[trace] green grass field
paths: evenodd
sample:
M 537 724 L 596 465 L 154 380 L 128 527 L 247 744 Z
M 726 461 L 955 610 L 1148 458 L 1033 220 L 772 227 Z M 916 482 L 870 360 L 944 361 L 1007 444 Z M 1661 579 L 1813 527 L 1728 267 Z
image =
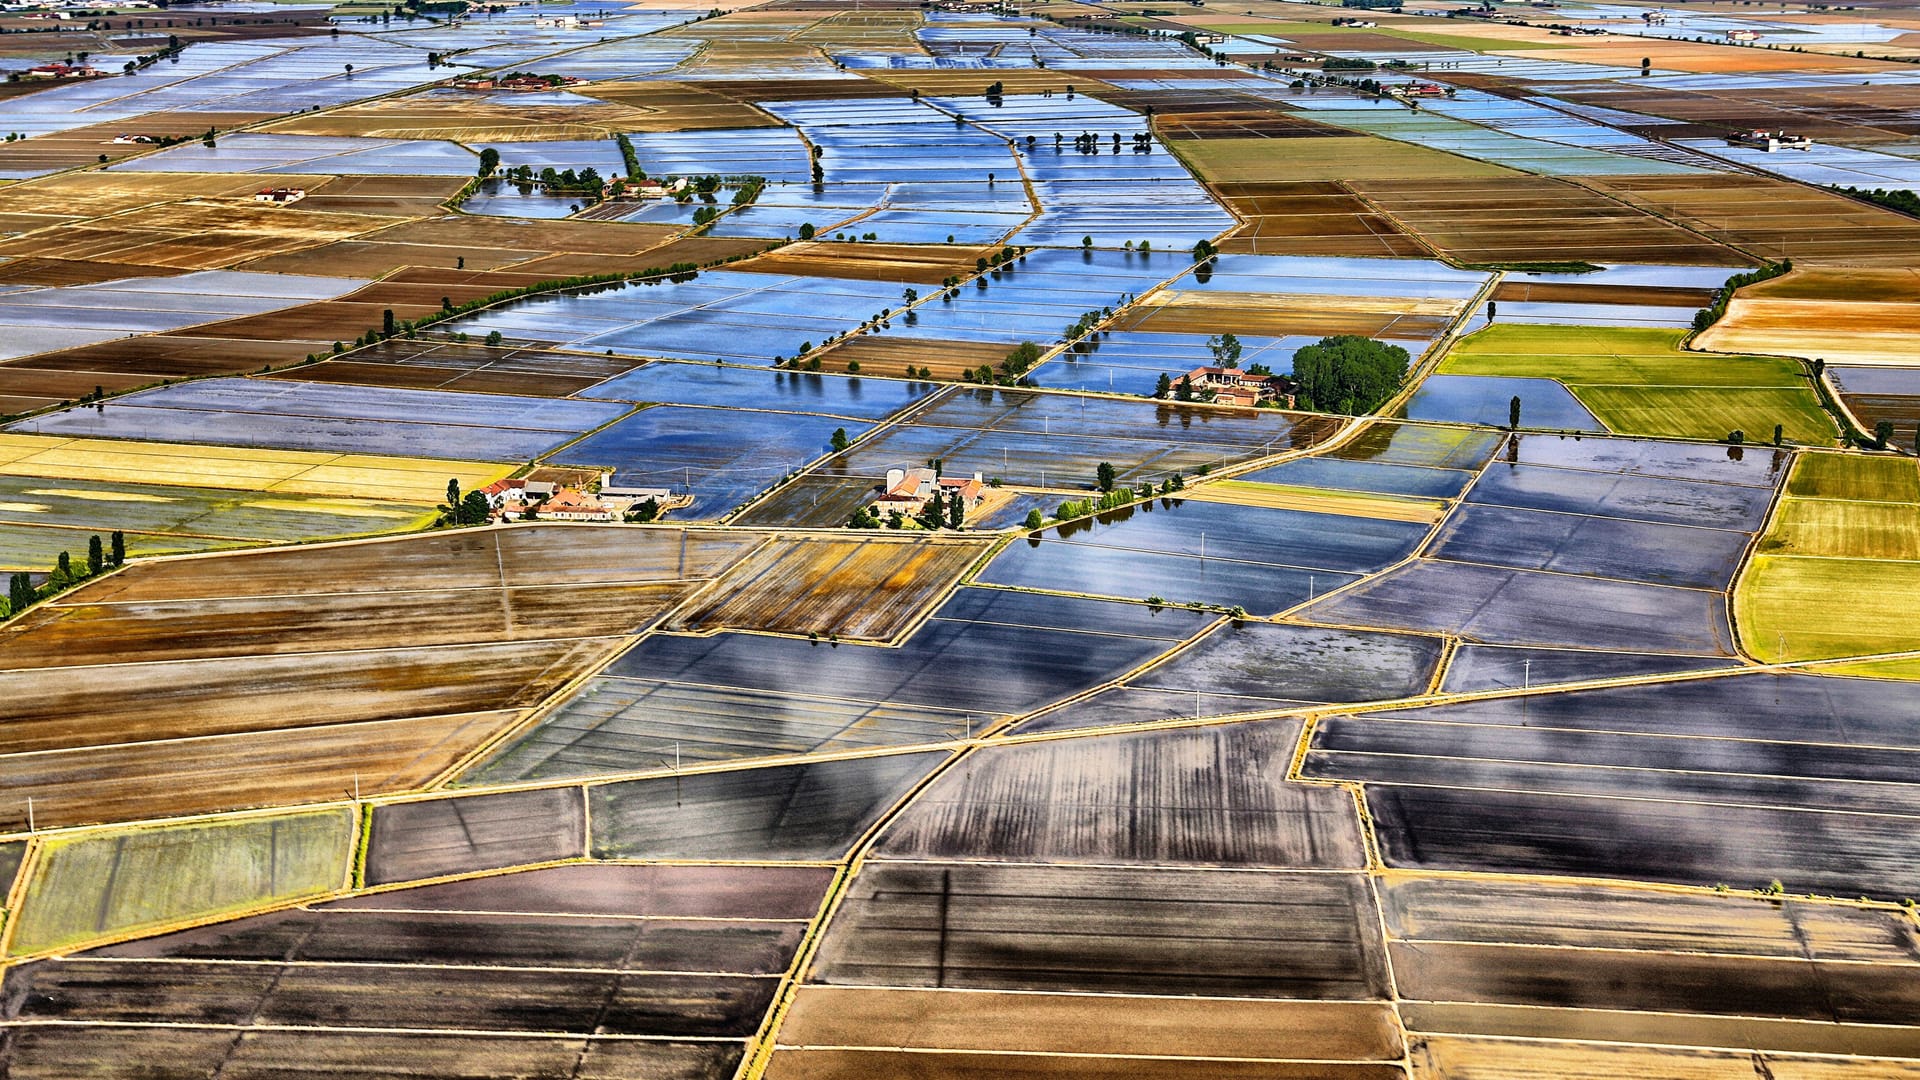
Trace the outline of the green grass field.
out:
M 1769 441 L 1775 424 L 1783 426 L 1785 438 L 1801 444 L 1831 445 L 1839 434 L 1797 362 L 1786 358 L 1691 353 L 1679 349 L 1684 330 L 1520 325 L 1495 325 L 1460 340 L 1438 367 L 1442 374 L 1548 378 L 1562 382 L 1602 423 L 1619 433 L 1718 440 L 1739 429 L 1752 441 Z
M 1432 33 L 1391 28 L 1379 28 L 1370 32 L 1383 34 L 1444 48 L 1457 49 L 1481 53 L 1502 50 L 1524 50 L 1528 51 L 1558 49 L 1574 47 L 1571 43 L 1526 41 L 1475 36 Z
M 104 938 L 125 932 L 244 910 L 264 903 L 322 894 L 344 885 L 354 837 L 354 820 L 346 809 L 229 821 L 101 832 L 50 841 L 35 865 L 10 951 L 16 955 Z
M 1787 487 L 1787 494 L 1792 497 L 1902 503 L 1920 503 L 1920 464 L 1912 459 L 1891 457 L 1870 457 L 1852 454 L 1803 454 L 1796 462 Z
M 1910 625 L 1920 609 L 1920 469 L 1909 459 L 1804 452 L 1797 457 L 1782 498 L 1753 559 L 1735 590 L 1735 615 L 1748 649 L 1767 661 L 1821 659 L 1906 651 L 1920 642 Z M 1920 679 L 1920 662 L 1868 663 L 1853 673 Z
M 1920 607 L 1920 562 L 1888 560 L 1761 555 L 1754 558 L 1736 593 L 1735 614 L 1748 650 L 1762 661 L 1825 659 L 1909 650 L 1918 642 L 1912 626 Z

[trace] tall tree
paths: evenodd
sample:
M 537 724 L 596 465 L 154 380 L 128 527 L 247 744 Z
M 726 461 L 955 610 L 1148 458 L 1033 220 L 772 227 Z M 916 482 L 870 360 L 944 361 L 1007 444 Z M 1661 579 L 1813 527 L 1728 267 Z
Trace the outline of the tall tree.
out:
M 1516 395 L 1509 400 L 1509 430 L 1517 430 L 1520 424 L 1522 403 L 1520 396 Z
M 1233 333 L 1211 336 L 1206 343 L 1212 354 L 1215 366 L 1232 369 L 1239 366 L 1243 350 L 1243 345 Z
M 89 575 L 99 575 L 105 567 L 105 554 L 101 538 L 98 534 L 93 534 L 89 539 L 88 561 Z
M 1339 335 L 1322 338 L 1318 343 L 1299 349 L 1294 358 L 1294 376 L 1303 395 L 1321 409 L 1357 415 L 1373 411 L 1399 391 L 1408 373 L 1409 355 L 1405 349 L 1354 335 Z
M 1163 372 L 1158 377 L 1153 394 L 1154 398 L 1163 400 L 1169 397 L 1171 393 L 1171 381 L 1169 375 Z
M 111 535 L 111 564 L 116 567 L 124 565 L 126 554 L 124 533 L 119 530 L 114 530 Z
M 960 490 L 955 490 L 950 493 L 947 512 L 947 526 L 952 529 L 958 530 L 964 525 L 965 508 L 964 499 Z
M 1096 472 L 1097 483 L 1099 488 L 1102 492 L 1109 492 L 1113 490 L 1116 480 L 1116 470 L 1111 463 L 1102 461 L 1098 464 Z

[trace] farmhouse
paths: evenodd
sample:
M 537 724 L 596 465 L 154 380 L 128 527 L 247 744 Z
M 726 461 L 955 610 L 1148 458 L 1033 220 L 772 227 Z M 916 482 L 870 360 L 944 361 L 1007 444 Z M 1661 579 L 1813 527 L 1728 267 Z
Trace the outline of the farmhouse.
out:
M 56 62 L 29 68 L 21 76 L 26 79 L 51 80 L 85 79 L 100 77 L 107 73 L 86 65 L 72 65 L 60 62 Z
M 525 503 L 551 497 L 557 490 L 553 482 L 533 481 L 522 478 L 509 478 L 496 481 L 479 490 L 494 509 L 499 510 L 511 503 Z
M 1664 26 L 1668 20 L 1668 16 L 1665 11 L 1653 10 L 1644 12 L 1641 16 L 1645 24 L 1652 26 Z
M 1783 131 L 1771 131 L 1760 129 L 1744 129 L 1729 134 L 1727 141 L 1730 146 L 1742 146 L 1772 152 L 1782 149 L 1810 150 L 1811 140 L 1804 136 L 1793 135 Z
M 572 488 L 562 488 L 538 506 L 538 513 L 541 518 L 560 521 L 614 521 L 617 516 L 616 511 L 595 497 Z
M 971 478 L 938 476 L 932 468 L 889 469 L 882 492 L 872 506 L 882 513 L 895 510 L 909 516 L 919 513 L 936 494 L 945 497 L 954 492 L 958 492 L 966 509 L 970 511 L 976 508 L 987 491 L 980 473 L 975 473 Z
M 301 188 L 280 187 L 276 188 L 260 189 L 253 197 L 255 202 L 277 205 L 288 205 L 304 199 L 307 195 L 306 190 Z
M 1761 36 L 1760 32 L 1749 29 L 1736 29 L 1726 31 L 1726 41 L 1740 43 L 1749 43 L 1758 41 Z
M 1184 382 L 1202 397 L 1210 393 L 1212 402 L 1252 407 L 1266 401 L 1281 401 L 1291 405 L 1290 389 L 1284 376 L 1256 375 L 1237 368 L 1205 366 L 1193 369 L 1175 382 Z

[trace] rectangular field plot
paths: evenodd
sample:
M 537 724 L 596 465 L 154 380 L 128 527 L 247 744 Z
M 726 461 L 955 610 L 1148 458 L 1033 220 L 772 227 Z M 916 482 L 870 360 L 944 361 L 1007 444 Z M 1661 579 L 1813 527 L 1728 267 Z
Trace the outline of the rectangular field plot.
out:
M 1755 655 L 1770 661 L 1836 657 L 1908 650 L 1911 646 L 1906 636 L 1888 629 L 1900 620 L 1900 612 L 1920 597 L 1920 474 L 1909 459 L 1802 453 L 1796 458 L 1784 497 L 1735 592 L 1735 611 Z
M 1431 554 L 1447 560 L 1704 589 L 1726 589 L 1751 538 L 1748 532 L 1667 525 L 1569 513 L 1531 510 L 1468 503 L 1457 510 L 1438 537 Z
M 1911 820 L 1864 814 L 1838 814 L 1627 799 L 1429 787 L 1369 786 L 1367 796 L 1389 866 L 1642 880 L 1704 886 L 1723 883 L 1750 890 L 1779 879 L 1789 891 L 1893 899 L 1911 895 L 1920 884 Z
M 980 582 L 1064 591 L 1089 590 L 1137 599 L 1160 595 L 1177 603 L 1192 600 L 1243 607 L 1261 615 L 1279 611 L 1406 557 L 1427 536 L 1426 524 L 1278 508 L 1272 509 L 1199 499 L 1161 498 L 1026 536 L 1007 547 L 978 577 Z
M 571 446 L 558 456 L 567 463 L 614 469 L 616 485 L 668 487 L 693 493 L 694 505 L 677 513 L 690 519 L 711 519 L 729 511 L 830 451 L 833 432 L 844 428 L 850 438 L 858 438 L 867 429 L 859 423 L 828 416 L 683 406 L 655 406 L 637 412 Z
M 1099 462 L 1112 462 L 1122 483 L 1159 480 L 1177 473 L 1192 475 L 1203 465 L 1218 466 L 1266 454 L 1312 446 L 1334 430 L 1330 419 L 1261 410 L 1210 409 L 1161 403 L 1073 397 L 1016 390 L 954 391 L 904 423 L 836 458 L 824 470 L 828 475 L 882 478 L 890 464 L 938 457 L 950 475 L 979 473 L 1015 484 L 1056 488 L 1089 486 Z
M 1291 784 L 1282 780 L 1299 737 L 1299 722 L 1286 720 L 1188 731 L 1109 736 L 1096 742 L 1068 741 L 981 750 L 937 780 L 887 829 L 877 850 L 879 858 L 1260 866 L 1327 869 L 1360 867 L 1365 859 L 1351 796 L 1335 788 Z
M 1222 626 L 1167 661 L 1127 681 L 1130 688 L 1190 694 L 1223 695 L 1241 702 L 1258 699 L 1270 700 L 1274 709 L 1301 702 L 1346 702 L 1418 696 L 1426 692 L 1440 658 L 1441 642 L 1436 638 L 1288 625 L 1251 623 Z
M 1828 903 L 1692 894 L 1630 886 L 1452 879 L 1393 875 L 1382 895 L 1389 940 L 1446 942 L 1470 944 L 1581 947 L 1643 952 L 1671 951 L 1822 962 L 1859 961 L 1912 966 L 1920 957 L 1898 913 Z
M 98 439 L 72 439 L 35 435 L 0 434 L 0 475 L 80 483 L 42 485 L 52 489 L 95 490 L 96 485 L 141 496 L 144 487 L 251 491 L 269 493 L 264 502 L 310 496 L 428 505 L 444 498 L 447 479 L 459 480 L 464 491 L 478 489 L 510 472 L 506 466 L 478 461 L 422 460 L 361 454 L 205 446 Z M 152 493 L 162 498 L 188 496 L 165 490 Z M 117 504 L 136 500 L 102 498 Z
M 510 729 L 523 713 L 511 710 L 463 712 L 249 731 L 237 737 L 220 735 L 173 739 L 158 745 L 141 742 L 90 745 L 0 756 L 0 787 L 33 795 L 39 823 L 130 821 L 172 816 L 189 810 L 281 805 L 338 799 L 358 786 L 367 793 L 403 791 L 425 786 L 487 740 Z M 25 824 L 24 806 L 3 822 L 9 827 Z M 143 719 L 136 710 L 128 719 Z
M 936 391 L 937 384 L 795 371 L 732 367 L 703 364 L 656 362 L 596 385 L 579 396 L 661 404 L 721 406 L 779 412 L 814 413 L 854 419 L 878 420 Z
M 933 1068 L 932 1077 L 979 1076 L 980 1062 L 1007 1062 L 1016 1077 L 1150 1077 L 1154 1080 L 1199 1080 L 1200 1076 L 1273 1080 L 1381 1080 L 1402 1074 L 1398 1065 L 1366 1065 L 1399 1057 L 1402 1044 L 1399 1027 L 1386 1003 L 1027 993 L 825 986 L 802 986 L 778 1036 L 782 1048 L 769 1075 L 800 1078 L 872 1076 L 885 1067 L 898 1047 L 951 1051 L 947 1054 L 911 1053 L 911 1069 Z M 1114 1073 L 1099 1055 L 1122 1054 L 1126 1072 Z M 837 1052 L 814 1047 L 865 1047 L 865 1051 Z M 1005 1051 L 1005 1056 L 982 1057 L 977 1051 Z M 1273 1064 L 1274 1059 L 1304 1063 L 1297 1067 Z
M 12 954 L 21 955 L 174 922 L 204 918 L 265 903 L 323 894 L 345 887 L 354 822 L 345 809 L 72 837 L 49 842 L 35 864 L 11 943 Z
M 357 350 L 348 356 L 267 376 L 302 382 L 331 382 L 413 389 L 429 389 L 562 397 L 580 393 L 640 366 L 639 360 L 546 351 L 401 339 Z
M 959 1080 L 980 1075 L 983 1070 L 1006 1080 L 1035 1080 L 1042 1077 L 1063 1080 L 1400 1080 L 1406 1075 L 1398 1063 L 1304 1062 L 1275 1063 L 1210 1059 L 1202 1061 L 1163 1058 L 1109 1057 L 1064 1058 L 1052 1055 L 985 1052 L 951 1052 L 877 1049 L 784 1049 L 774 1052 L 766 1074 L 772 1080 L 837 1080 L 884 1075 L 912 1075 L 929 1080 Z M 1093 1022 L 1104 1025 L 1111 1022 L 1103 1011 Z
M 817 861 L 841 859 L 860 836 L 945 757 L 940 753 L 920 753 L 739 770 L 618 783 L 589 788 L 592 852 L 599 858 L 706 859 Z
M 1358 436 L 1329 452 L 1328 457 L 1336 460 L 1455 469 L 1474 470 L 1487 463 L 1503 443 L 1502 433 L 1458 426 L 1379 421 L 1369 425 Z
M 1504 646 L 1463 645 L 1453 653 L 1441 686 L 1443 692 L 1456 693 L 1480 690 L 1521 688 L 1638 675 L 1705 670 L 1734 664 L 1734 660 L 1721 658 L 1575 649 L 1542 649 Z
M 289 1077 L 323 1076 L 345 1060 L 366 1071 L 381 1067 L 378 1063 L 405 1062 L 413 1076 L 451 1077 L 509 1075 L 539 1076 L 562 1075 L 579 1068 L 581 1076 L 653 1075 L 683 1080 L 721 1080 L 734 1074 L 746 1052 L 743 1040 L 622 1039 L 618 1037 L 445 1034 L 425 1033 L 267 1030 L 236 1033 L 230 1028 L 138 1028 L 102 1024 L 29 1029 L 18 1042 L 13 1064 L 22 1069 L 54 1071 L 76 1065 L 114 1074 L 149 1066 L 160 1059 L 178 1065 L 180 1077 L 217 1074 L 235 1080 L 285 1080 Z
M 1595 578 L 1577 579 L 1557 574 L 1422 559 L 1303 609 L 1306 618 L 1338 624 L 1455 634 L 1477 643 L 1653 651 L 1685 655 L 1734 656 L 1723 594 Z
M 1505 177 L 1486 179 L 1360 177 L 1347 185 L 1441 252 L 1466 263 L 1564 260 L 1700 263 L 1737 267 L 1745 261 L 1740 254 L 1648 213 L 1623 213 L 1619 203 L 1569 183 L 1544 177 Z
M 1432 499 L 1445 499 L 1457 496 L 1473 479 L 1473 473 L 1460 469 L 1449 469 L 1344 459 L 1328 456 L 1298 459 L 1273 467 L 1241 475 L 1238 479 L 1249 482 Z
M 265 447 L 294 450 L 337 450 L 345 441 L 365 452 L 423 457 L 513 461 L 529 460 L 627 412 L 624 404 L 242 379 L 215 379 L 140 392 L 98 411 L 81 408 L 19 422 L 11 430 L 19 432 Z
M 947 742 L 964 734 L 969 720 L 958 709 L 839 700 L 785 692 L 680 685 L 601 675 L 530 728 L 464 773 L 462 783 L 481 784 L 664 770 L 675 762 L 694 763 Z
M 1473 502 L 1528 509 L 1583 514 L 1711 529 L 1754 531 L 1762 525 L 1771 499 L 1771 488 L 1507 463 L 1503 461 L 1489 467 L 1467 496 Z
M 779 980 L 768 977 L 492 969 L 358 963 L 345 965 L 219 964 L 192 961 L 150 962 L 92 960 L 48 962 L 30 971 L 35 990 L 66 1013 L 95 1013 L 105 1020 L 165 1023 L 257 1024 L 264 1026 L 479 1030 L 744 1038 L 757 1028 Z
M 1354 1001 L 1381 997 L 1386 993 L 1385 970 L 1371 893 L 1360 875 L 1008 865 L 875 862 L 864 866 L 814 963 L 813 980 L 830 984 Z
M 501 793 L 382 805 L 374 808 L 366 855 L 366 879 L 369 884 L 383 884 L 583 856 L 585 852 L 584 795 L 574 788 Z
M 676 622 L 686 629 L 737 629 L 796 634 L 836 635 L 847 639 L 889 641 L 922 615 L 990 545 L 985 541 L 892 542 L 865 538 L 844 540 L 810 537 L 777 539 L 737 564 L 712 587 L 710 599 Z
M 1538 1040 L 1451 1035 L 1423 1037 L 1413 1057 L 1414 1075 L 1424 1080 L 1473 1080 L 1494 1076 L 1518 1080 L 1554 1080 L 1574 1076 L 1642 1076 L 1697 1080 L 1744 1080 L 1757 1055 L 1752 1051 L 1710 1051 L 1679 1047 L 1666 1048 L 1565 1041 L 1543 1030 Z M 1920 1064 L 1886 1057 L 1868 1058 L 1851 1049 L 1844 1058 L 1797 1056 L 1769 1048 L 1763 1059 L 1777 1077 L 1795 1080 L 1845 1080 L 1866 1070 L 1888 1080 L 1909 1080 L 1920 1075 Z M 1734 1023 L 1722 1025 L 1662 1025 L 1683 1039 L 1687 1028 L 1696 1032 L 1700 1042 L 1720 1042 L 1715 1036 L 1747 1026 Z M 1645 1017 L 1609 1017 L 1609 1029 L 1624 1030 Z M 1578 1016 L 1566 1016 L 1565 1037 L 1577 1037 Z M 1889 1039 L 1880 1048 L 1888 1054 L 1902 1052 L 1895 1040 Z M 1799 1047 L 1809 1053 L 1819 1053 L 1826 1047 L 1814 1045 Z M 1735 1038 L 1743 1046 L 1752 1040 Z

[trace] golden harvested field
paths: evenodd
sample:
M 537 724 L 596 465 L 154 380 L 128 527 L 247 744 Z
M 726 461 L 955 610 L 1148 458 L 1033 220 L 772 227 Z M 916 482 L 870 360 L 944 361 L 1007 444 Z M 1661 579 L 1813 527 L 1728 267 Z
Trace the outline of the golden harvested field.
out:
M 1351 135 L 1322 137 L 1178 140 L 1168 145 L 1206 180 L 1218 183 L 1494 178 L 1519 175 L 1510 169 L 1406 143 L 1366 136 Z
M 46 214 L 55 212 L 64 217 L 83 218 L 119 214 L 142 207 L 199 199 L 247 196 L 260 187 L 258 176 L 223 174 L 117 172 L 83 172 L 55 176 L 0 188 L 0 214 Z M 314 193 L 335 179 L 327 176 L 278 175 L 274 182 L 305 187 Z
M 1553 1042 L 1477 1038 L 1469 1036 L 1429 1036 L 1415 1042 L 1411 1060 L 1414 1080 L 1754 1080 L 1758 1060 L 1776 1080 L 1852 1080 L 1868 1074 L 1880 1080 L 1912 1080 L 1920 1076 L 1920 1063 L 1884 1058 L 1826 1058 L 1783 1054 L 1646 1047 L 1574 1042 Z
M 112 140 L 127 130 L 127 120 L 118 119 L 92 125 L 47 133 L 9 143 L 0 143 L 0 168 L 25 172 L 59 170 L 93 165 L 103 153 L 111 160 L 123 159 L 146 151 L 147 147 L 127 144 L 114 144 Z M 272 113 L 239 113 L 190 111 L 181 113 L 150 113 L 138 118 L 143 133 L 159 136 L 191 137 L 200 135 L 211 126 L 223 130 L 272 118 Z
M 0 630 L 0 690 L 9 700 L 9 722 L 0 733 L 0 769 L 11 791 L 34 795 L 42 824 L 104 821 L 111 813 L 198 812 L 309 798 L 361 770 L 365 790 L 404 790 L 443 770 L 571 678 L 631 641 L 632 636 L 763 540 L 766 534 L 698 534 L 670 529 L 544 526 L 442 532 L 390 541 L 139 562 L 29 611 Z M 19 825 L 25 808 L 0 804 L 0 829 Z
M 616 133 L 640 131 L 647 112 L 612 102 L 566 105 L 521 104 L 502 97 L 448 92 L 442 95 L 383 100 L 318 114 L 294 117 L 265 129 L 280 134 L 450 140 L 475 143 L 605 139 Z
M 1215 185 L 1215 191 L 1245 223 L 1218 244 L 1222 251 L 1232 253 L 1399 257 L 1427 256 L 1427 249 L 1343 183 L 1332 181 L 1287 183 L 1232 183 Z
M 815 241 L 788 244 L 735 268 L 773 273 L 812 274 L 867 280 L 936 285 L 951 276 L 973 274 L 977 259 L 993 250 L 986 247 L 962 246 L 923 246 Z
M 0 475 L 239 489 L 433 504 L 443 499 L 448 478 L 458 479 L 466 490 L 474 490 L 511 473 L 511 467 L 494 463 L 438 461 L 380 456 L 57 437 L 0 433 Z
M 985 539 L 916 541 L 912 536 L 897 539 L 858 535 L 853 539 L 802 537 L 775 539 L 735 566 L 716 583 L 708 600 L 685 617 L 686 629 L 748 628 L 776 633 L 833 635 L 843 638 L 876 641 L 891 641 L 928 611 L 991 544 Z
M 659 132 L 773 126 L 778 122 L 759 108 L 694 84 L 663 82 L 605 82 L 582 88 L 582 93 L 629 108 L 636 113 L 628 132 Z
M 1824 359 L 1833 364 L 1910 364 L 1916 359 L 1913 344 L 1920 331 L 1920 270 L 1905 268 L 1809 268 L 1741 290 L 1720 320 L 1697 339 L 1702 347 L 1724 351 L 1752 351 Z
M 1458 301 L 1408 300 L 1393 298 L 1302 296 L 1171 291 L 1152 294 L 1138 311 L 1115 322 L 1122 329 L 1169 333 L 1210 334 L 1225 331 L 1252 336 L 1357 334 L 1372 337 L 1432 337 L 1444 331 L 1458 305 Z
M 1067 72 L 1044 69 L 993 69 L 989 70 L 939 69 L 932 70 L 879 68 L 864 70 L 859 74 L 871 81 L 899 88 L 901 94 L 916 89 L 929 96 L 972 96 L 981 94 L 993 82 L 1000 82 L 1007 94 L 1029 94 L 1051 91 L 1062 95 L 1070 85 L 1077 92 L 1084 92 L 1106 98 L 1118 92 L 1103 82 L 1078 71 Z
M 1723 246 L 1571 183 L 1544 177 L 1513 177 L 1484 180 L 1357 178 L 1349 187 L 1445 256 L 1467 263 L 1585 260 L 1620 260 L 1735 266 L 1749 261 Z
M 1388 1005 L 1369 1002 L 1265 1001 L 1170 997 L 1107 997 L 1061 994 L 812 986 L 802 988 L 778 1036 L 782 1047 L 859 1046 L 1077 1054 L 1204 1056 L 1213 1068 L 1244 1058 L 1366 1061 L 1397 1057 L 1400 1039 Z M 1322 1066 L 1301 1076 L 1346 1076 Z M 803 1052 L 788 1075 L 806 1076 Z
M 514 727 L 526 714 L 522 709 L 346 723 L 177 740 L 166 754 L 146 745 L 106 745 L 21 755 L 0 755 L 0 785 L 34 792 L 38 821 L 54 824 L 94 821 L 134 821 L 172 816 L 191 809 L 284 805 L 335 800 L 356 786 L 367 795 L 421 789 L 488 740 Z M 195 798 L 189 793 L 199 790 L 214 793 L 212 798 Z
M 392 225 L 392 219 L 373 215 L 318 211 L 302 213 L 286 208 L 265 207 L 247 200 L 198 199 L 135 210 L 115 217 L 110 221 L 61 225 L 0 243 L 0 256 L 25 255 L 48 258 L 101 259 L 191 270 L 228 266 L 247 259 L 312 247 Z
M 1500 55 L 1602 65 L 1638 70 L 1642 58 L 1651 58 L 1656 69 L 1708 74 L 1783 72 L 1855 74 L 1863 76 L 1892 69 L 1886 62 L 1835 55 L 1824 55 L 1814 51 L 1800 52 L 1754 48 L 1733 48 L 1714 42 L 1667 41 L 1656 37 L 1581 38 L 1575 47 L 1536 52 L 1522 47 L 1501 50 Z
M 861 373 L 897 377 L 906 376 L 910 370 L 929 369 L 931 378 L 951 381 L 984 365 L 994 365 L 1005 359 L 1010 350 L 1003 345 L 981 342 L 923 339 L 887 334 L 876 337 L 853 335 L 820 354 L 823 370 L 842 371 L 851 362 L 859 363 Z
M 1438 523 L 1445 515 L 1448 507 L 1446 501 L 1367 493 L 1357 493 L 1251 481 L 1224 480 L 1188 487 L 1184 498 L 1238 505 L 1428 524 Z
M 1766 258 L 1792 257 L 1797 263 L 1898 267 L 1920 266 L 1920 221 L 1877 207 L 1801 185 L 1759 176 L 1718 175 L 1697 177 L 1586 177 L 1581 183 L 1668 218 L 1717 240 Z

